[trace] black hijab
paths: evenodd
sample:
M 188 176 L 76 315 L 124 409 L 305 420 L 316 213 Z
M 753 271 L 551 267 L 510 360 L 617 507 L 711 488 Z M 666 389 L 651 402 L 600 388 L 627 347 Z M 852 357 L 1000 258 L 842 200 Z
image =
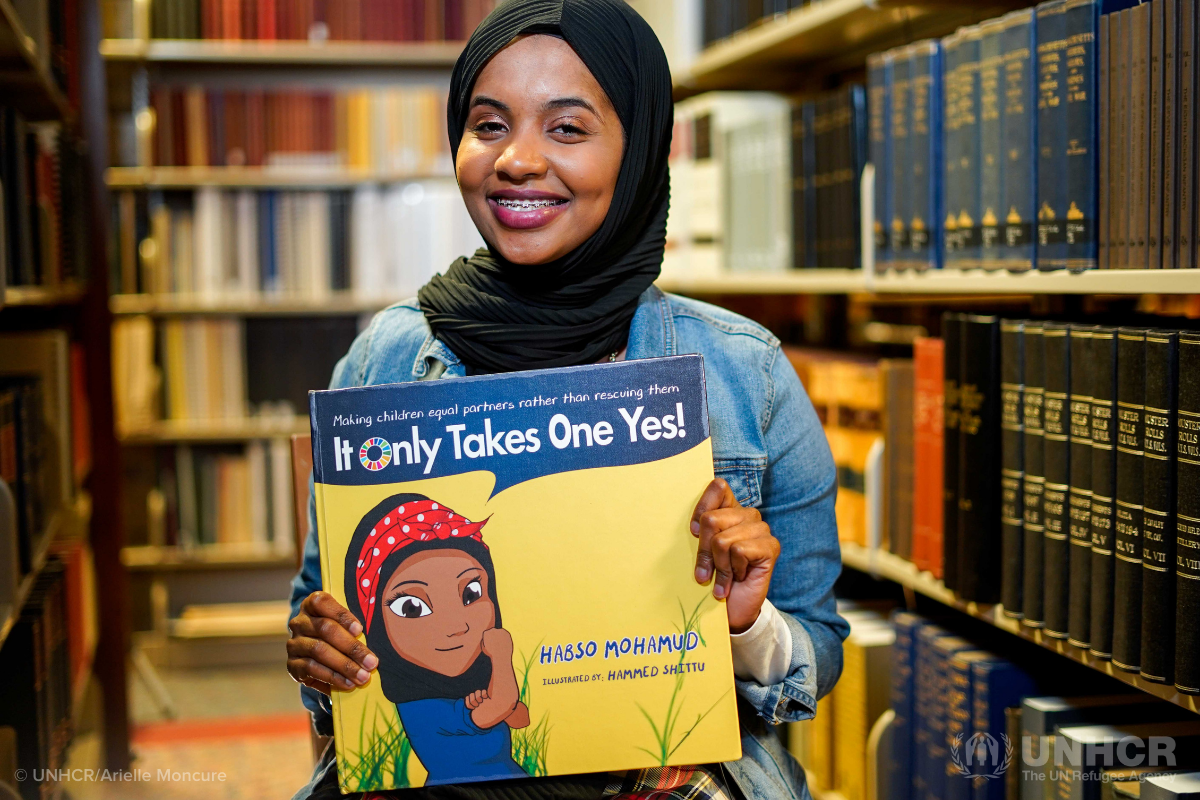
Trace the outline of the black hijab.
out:
M 436 276 L 418 292 L 419 303 L 435 335 L 475 372 L 498 372 L 593 363 L 624 346 L 639 297 L 659 275 L 664 249 L 669 196 L 667 165 L 673 119 L 670 72 L 663 49 L 649 25 L 622 0 L 507 0 L 497 8 L 475 29 L 452 73 L 447 115 L 451 152 L 456 156 L 462 136 L 474 82 L 488 60 L 522 34 L 548 34 L 560 37 L 573 48 L 611 100 L 624 130 L 625 150 L 611 205 L 599 229 L 570 254 L 542 266 L 512 265 L 491 246 L 454 262 L 444 276 Z

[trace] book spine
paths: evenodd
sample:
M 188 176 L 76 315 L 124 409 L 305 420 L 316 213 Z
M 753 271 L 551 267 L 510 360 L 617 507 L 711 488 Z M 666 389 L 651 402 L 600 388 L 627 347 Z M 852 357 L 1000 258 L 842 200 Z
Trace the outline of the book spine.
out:
M 1023 601 L 1024 530 L 1023 523 L 1024 489 L 1024 412 L 1023 407 L 1024 379 L 1024 325 L 1021 321 L 1003 320 L 1000 324 L 1000 403 L 1001 445 L 1000 508 L 1002 549 L 1001 600 L 1006 616 L 1022 617 Z
M 1067 149 L 1066 62 L 1067 39 L 1064 0 L 1047 0 L 1037 6 L 1038 122 L 1038 193 L 1036 266 L 1040 270 L 1055 270 L 1065 268 L 1067 261 L 1067 246 L 1065 226 L 1067 210 L 1067 173 L 1065 155 Z
M 1043 593 L 1045 632 L 1056 639 L 1068 636 L 1068 620 L 1069 492 L 1071 454 L 1070 445 L 1071 340 L 1069 326 L 1047 322 L 1043 329 L 1045 384 L 1043 415 L 1044 437 L 1044 465 L 1045 473 L 1043 515 L 1044 533 L 1044 586 Z
M 960 252 L 961 268 L 974 269 L 980 266 L 981 143 L 981 90 L 980 86 L 982 30 L 978 25 L 965 30 L 960 46 L 961 54 L 959 100 L 959 205 L 955 210 Z
M 892 61 L 888 54 L 873 54 L 868 60 L 869 140 L 870 160 L 875 167 L 874 218 L 873 225 L 876 270 L 887 270 L 891 254 L 887 241 L 887 224 L 891 217 L 891 196 L 890 192 L 891 164 L 891 140 L 890 136 Z
M 1091 427 L 1092 449 L 1091 483 L 1092 491 L 1090 518 L 1091 540 L 1091 594 L 1089 602 L 1089 651 L 1098 658 L 1111 658 L 1114 591 L 1115 532 L 1114 515 L 1116 468 L 1117 331 L 1113 327 L 1096 327 L 1092 333 L 1092 390 Z
M 1150 83 L 1148 94 L 1148 115 L 1146 121 L 1146 134 L 1148 141 L 1146 190 L 1148 194 L 1147 245 L 1147 267 L 1152 268 L 1163 267 L 1162 214 L 1163 197 L 1162 166 L 1163 139 L 1162 134 L 1163 42 L 1164 38 L 1163 19 L 1163 0 L 1151 0 L 1149 15 L 1149 44 L 1148 75 Z
M 1068 268 L 1075 271 L 1097 268 L 1097 219 L 1098 155 L 1097 53 L 1100 6 L 1098 0 L 1066 0 L 1066 118 L 1068 133 L 1065 153 L 1067 178 L 1067 208 L 1065 224 Z
M 802 146 L 805 179 L 804 188 L 805 253 L 806 267 L 818 267 L 817 186 L 817 161 L 816 157 L 817 139 L 815 128 L 817 113 L 817 103 L 810 101 L 802 104 L 802 113 L 804 129 L 804 139 Z
M 943 340 L 931 338 L 920 338 L 914 342 L 915 380 L 914 405 L 914 507 L 913 538 L 914 562 L 919 569 L 931 571 L 939 579 L 942 574 L 943 483 L 943 414 L 944 364 Z
M 1146 269 L 1149 257 L 1149 244 L 1147 235 L 1149 228 L 1149 197 L 1148 193 L 1150 145 L 1147 130 L 1150 107 L 1150 72 L 1149 68 L 1150 6 L 1148 2 L 1130 9 L 1131 63 L 1130 76 L 1132 87 L 1130 92 L 1132 116 L 1130 128 L 1131 154 L 1131 168 L 1129 197 L 1131 218 L 1129 268 Z
M 807 136 L 803 104 L 794 104 L 791 109 L 792 183 L 792 224 L 793 246 L 793 267 L 797 269 L 808 267 L 808 245 L 805 196 L 808 176 L 805 170 L 804 148 Z M 877 253 L 877 263 L 881 256 Z
M 892 141 L 892 179 L 889 186 L 892 214 L 889 236 L 892 268 L 907 269 L 912 265 L 909 255 L 909 222 L 912 210 L 911 200 L 912 188 L 911 168 L 912 154 L 909 133 L 911 124 L 910 71 L 910 60 L 907 47 L 894 52 L 890 133 Z
M 1090 625 L 1089 602 L 1090 598 L 1091 500 L 1091 481 L 1092 443 L 1091 420 L 1093 361 L 1091 327 L 1072 324 L 1070 333 L 1071 361 L 1071 390 L 1069 406 L 1070 416 L 1069 520 L 1068 524 L 1070 548 L 1068 558 L 1068 641 L 1075 646 L 1085 648 L 1089 645 Z
M 1114 666 L 1136 673 L 1140 667 L 1142 576 L 1142 542 L 1143 424 L 1145 381 L 1145 330 L 1122 327 L 1118 332 L 1117 375 L 1117 434 L 1115 516 L 1116 527 L 1113 584 L 1113 636 L 1112 659 Z
M 959 382 L 958 529 L 958 591 L 965 600 L 995 604 L 1000 598 L 1001 568 L 1000 372 L 999 321 L 997 317 L 968 315 L 961 325 Z
M 943 253 L 944 265 L 949 268 L 962 268 L 962 238 L 958 229 L 958 209 L 962 206 L 964 186 L 959 179 L 960 172 L 959 163 L 962 157 L 961 132 L 961 108 L 960 99 L 962 88 L 963 37 L 960 32 L 943 38 L 943 157 L 942 161 L 945 213 L 943 224 Z
M 999 19 L 983 25 L 980 46 L 979 87 L 980 149 L 980 212 L 979 232 L 980 266 L 990 270 L 1004 268 L 1001 232 L 1002 216 L 1004 212 L 1003 127 L 1003 59 L 1002 55 L 1004 23 Z
M 1023 383 L 1023 529 L 1022 608 L 1024 625 L 1040 628 L 1044 622 L 1043 599 L 1044 562 L 1043 555 L 1043 508 L 1045 483 L 1043 411 L 1044 399 L 1044 357 L 1043 328 L 1041 323 L 1029 321 L 1025 323 L 1023 337 L 1024 360 Z
M 1175 430 L 1178 376 L 1178 334 L 1171 331 L 1152 330 L 1147 333 L 1145 351 L 1145 411 L 1143 417 L 1143 450 L 1142 611 L 1140 675 L 1153 682 L 1172 683 L 1174 673 L 1175 635 L 1175 477 Z
M 1200 695 L 1200 627 L 1196 624 L 1200 616 L 1200 333 L 1188 331 L 1179 333 L 1178 368 L 1178 400 L 1176 428 L 1176 633 L 1175 685 L 1182 692 Z
M 1113 212 L 1113 204 L 1108 189 L 1110 178 L 1111 151 L 1110 124 L 1110 61 L 1112 50 L 1110 40 L 1110 15 L 1103 15 L 1100 20 L 1098 47 L 1098 67 L 1099 141 L 1101 145 L 1099 153 L 1099 185 L 1104 188 L 1099 197 L 1098 263 L 1100 269 L 1110 268 L 1109 254 L 1110 244 L 1110 217 Z
M 1176 238 L 1177 248 L 1176 268 L 1187 269 L 1196 267 L 1194 248 L 1194 226 L 1196 177 L 1195 152 L 1195 78 L 1196 0 L 1179 0 L 1179 36 L 1177 53 L 1178 77 L 1177 133 L 1178 137 L 1176 192 L 1178 197 Z
M 945 586 L 952 590 L 959 590 L 958 556 L 959 446 L 959 405 L 960 399 L 959 382 L 961 366 L 961 340 L 964 324 L 964 314 L 947 313 L 942 316 L 942 337 L 944 344 L 943 439 L 943 578 Z
M 895 632 L 895 640 L 892 647 L 893 667 L 890 673 L 890 706 L 894 715 L 892 726 L 895 734 L 889 756 L 890 761 L 889 778 L 893 796 L 897 798 L 909 796 L 912 779 L 912 753 L 914 686 L 914 650 L 916 633 L 920 626 L 921 618 L 915 614 L 900 612 L 892 615 L 891 621 Z
M 1178 183 L 1176 174 L 1178 163 L 1177 153 L 1178 139 L 1177 122 L 1178 82 L 1177 78 L 1178 68 L 1177 54 L 1178 38 L 1178 0 L 1157 0 L 1162 10 L 1163 25 L 1162 84 L 1162 135 L 1161 174 L 1162 268 L 1175 268 L 1177 264 L 1177 204 L 1176 191 Z
M 944 743 L 947 754 L 956 747 L 960 748 L 973 734 L 973 721 L 972 716 L 973 702 L 972 661 L 952 656 L 945 661 L 945 694 L 942 699 L 945 709 L 945 728 Z M 962 774 L 947 757 L 940 766 L 945 772 L 943 800 L 970 800 L 972 796 L 972 776 Z
M 1110 22 L 1109 36 L 1112 47 L 1113 73 L 1110 79 L 1110 90 L 1112 94 L 1112 115 L 1109 123 L 1114 126 L 1107 147 L 1111 160 L 1109 179 L 1106 190 L 1110 200 L 1111 250 L 1108 264 L 1112 268 L 1125 268 L 1128 262 L 1129 216 L 1127 192 L 1128 188 L 1130 97 L 1130 58 L 1129 15 L 1126 10 L 1108 14 Z
M 942 127 L 941 48 L 940 42 L 929 40 L 912 45 L 910 91 L 912 111 L 910 132 L 912 196 L 912 204 L 909 228 L 910 258 L 918 271 L 941 267 L 941 200 L 942 184 L 937 167 L 941 162 Z
M 1005 167 L 1004 194 L 1004 256 L 1007 270 L 1024 271 L 1033 267 L 1035 253 L 1034 221 L 1036 217 L 1038 182 L 1037 177 L 1038 153 L 1037 107 L 1038 89 L 1033 59 L 1036 48 L 1036 29 L 1033 9 L 1027 9 L 1008 14 L 1004 38 L 1005 105 L 1003 115 Z

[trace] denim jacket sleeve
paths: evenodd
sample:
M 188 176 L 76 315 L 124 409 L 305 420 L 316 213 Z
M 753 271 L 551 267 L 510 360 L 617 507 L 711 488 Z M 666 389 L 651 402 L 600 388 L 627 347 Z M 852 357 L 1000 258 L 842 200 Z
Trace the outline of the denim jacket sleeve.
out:
M 775 344 L 769 357 L 767 406 L 763 424 L 763 437 L 769 459 L 763 476 L 760 512 L 782 544 L 768 596 L 784 617 L 793 639 L 790 671 L 782 682 L 765 687 L 753 681 L 737 681 L 738 693 L 751 704 L 766 721 L 775 724 L 812 718 L 817 700 L 831 691 L 842 670 L 842 645 L 850 626 L 838 615 L 832 587 L 841 570 L 834 506 L 836 491 L 836 469 L 819 420 L 793 368 Z

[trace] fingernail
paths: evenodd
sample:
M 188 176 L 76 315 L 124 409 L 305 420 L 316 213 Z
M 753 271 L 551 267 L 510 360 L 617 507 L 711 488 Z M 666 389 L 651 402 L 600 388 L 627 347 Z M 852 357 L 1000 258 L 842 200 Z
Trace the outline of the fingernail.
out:
M 353 636 L 357 636 L 361 634 L 363 629 L 361 624 L 357 621 L 353 621 L 348 629 Z
M 363 667 L 368 670 L 373 670 L 378 666 L 379 662 L 378 658 L 373 654 L 368 654 L 363 661 Z
M 694 535 L 698 535 L 700 530 L 700 526 L 698 521 L 692 521 L 690 524 L 690 530 Z
M 718 599 L 723 599 L 726 594 L 726 588 L 723 584 L 719 583 L 714 586 L 714 596 Z
M 348 688 L 353 688 L 353 682 L 349 679 L 344 676 L 338 675 L 339 682 L 344 686 Z
M 697 567 L 695 570 L 695 576 L 698 583 L 703 584 L 707 583 L 710 577 L 710 570 L 706 567 Z
M 359 669 L 356 675 L 356 679 L 359 684 L 365 684 L 369 680 L 370 674 L 365 670 Z

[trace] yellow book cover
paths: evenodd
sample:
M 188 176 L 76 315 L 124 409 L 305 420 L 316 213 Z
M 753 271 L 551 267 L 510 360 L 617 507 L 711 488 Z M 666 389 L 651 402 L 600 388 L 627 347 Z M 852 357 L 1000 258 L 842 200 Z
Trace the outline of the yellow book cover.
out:
M 381 661 L 366 686 L 333 695 L 339 785 L 344 792 L 727 761 L 741 757 L 727 615 L 723 604 L 693 578 L 697 541 L 689 531 L 691 512 L 714 473 L 701 356 L 691 356 L 317 392 L 310 394 L 316 508 L 324 587 L 363 622 L 365 642 Z

